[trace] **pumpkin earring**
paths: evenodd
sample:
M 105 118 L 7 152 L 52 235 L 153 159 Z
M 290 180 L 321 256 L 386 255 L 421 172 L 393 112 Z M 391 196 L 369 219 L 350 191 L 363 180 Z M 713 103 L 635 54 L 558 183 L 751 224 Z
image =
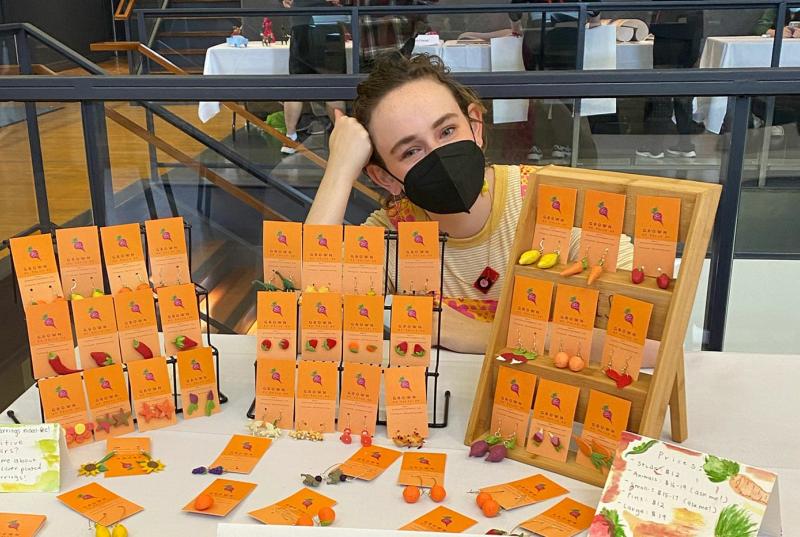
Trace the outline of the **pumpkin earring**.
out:
M 562 369 L 568 367 L 570 358 L 568 354 L 563 350 L 563 340 L 559 340 L 559 349 L 558 353 L 554 357 L 554 365 L 558 368 Z
M 586 365 L 586 362 L 583 358 L 581 354 L 581 346 L 579 342 L 578 349 L 576 355 L 569 358 L 568 365 L 569 369 L 574 372 L 578 372 L 584 369 Z

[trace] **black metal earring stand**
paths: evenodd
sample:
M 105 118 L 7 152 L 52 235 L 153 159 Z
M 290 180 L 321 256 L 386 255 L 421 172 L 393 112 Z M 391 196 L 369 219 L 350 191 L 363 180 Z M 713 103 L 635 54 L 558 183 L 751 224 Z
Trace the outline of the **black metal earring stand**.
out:
M 199 284 L 194 283 L 196 302 L 198 314 L 201 318 L 205 313 L 206 325 L 205 336 L 207 345 L 212 351 L 214 358 L 217 392 L 220 405 L 228 402 L 228 397 L 221 391 L 219 350 L 211 342 L 208 290 Z M 176 415 L 184 412 L 180 403 L 180 392 L 178 388 L 177 358 L 172 356 L 166 358 L 166 363 L 171 366 L 172 380 L 172 395 Z M 4 240 L 3 244 L 8 246 L 10 265 L 11 263 L 12 291 L 15 302 L 21 304 L 21 292 L 18 287 L 9 240 Z M 191 275 L 192 257 L 191 251 L 192 241 L 191 226 L 184 222 L 184 231 L 187 241 L 187 252 L 190 276 Z M 140 231 L 142 239 L 146 271 L 149 264 L 149 256 L 147 248 L 147 241 L 144 224 L 140 224 Z M 128 393 L 133 415 L 135 413 L 132 391 L 128 380 Z M 58 260 L 54 229 L 51 233 L 56 260 Z M 43 408 L 39 397 L 40 416 L 43 423 L 45 420 Z M 104 292 L 108 287 L 107 275 L 104 270 Z M 123 371 L 127 374 L 127 365 L 123 363 Z M 31 373 L 33 377 L 33 362 L 31 357 Z M 204 303 L 204 311 L 201 311 L 201 302 Z M 157 295 L 153 301 L 158 304 Z M 138 418 L 133 418 L 134 423 L 138 422 Z M 160 325 L 160 316 L 157 316 L 157 320 Z M 38 380 L 36 384 L 38 390 Z
M 443 394 L 443 406 L 442 419 L 438 420 L 439 391 L 441 336 L 442 291 L 444 287 L 444 268 L 445 246 L 449 236 L 445 233 L 439 233 L 440 251 L 440 282 L 439 286 L 440 294 L 438 305 L 434 296 L 433 309 L 434 314 L 438 313 L 438 318 L 436 332 L 436 346 L 435 359 L 433 371 L 429 365 L 426 369 L 426 391 L 430 393 L 430 382 L 432 378 L 433 386 L 432 418 L 428 424 L 429 428 L 445 428 L 448 424 L 449 414 L 450 392 L 446 390 Z M 395 288 L 398 284 L 399 263 L 398 248 L 398 235 L 396 231 L 386 230 L 384 234 L 384 239 L 387 252 L 384 265 L 384 275 L 383 296 L 387 296 L 389 289 L 389 257 L 388 253 L 392 247 L 391 243 L 395 242 L 393 248 L 395 253 L 394 266 L 394 276 Z M 255 407 L 256 403 L 255 398 L 247 411 L 246 416 L 251 419 L 255 419 Z M 344 367 L 343 357 L 338 366 L 339 378 L 339 385 L 341 386 Z M 386 425 L 386 420 L 379 420 L 380 406 L 376 413 L 376 425 Z M 391 311 L 391 307 L 384 303 L 384 311 Z M 296 338 L 299 346 L 299 329 Z M 257 360 L 254 366 L 257 375 Z

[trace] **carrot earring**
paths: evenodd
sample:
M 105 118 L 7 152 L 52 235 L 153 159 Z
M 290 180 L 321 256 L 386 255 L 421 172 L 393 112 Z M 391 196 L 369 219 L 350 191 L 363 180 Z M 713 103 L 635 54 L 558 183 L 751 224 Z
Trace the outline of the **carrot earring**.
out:
M 601 257 L 597 263 L 591 267 L 588 277 L 587 282 L 588 286 L 592 284 L 602 275 L 603 269 L 608 251 L 608 248 L 606 248 L 603 253 Z
M 586 270 L 589 266 L 589 253 L 590 249 L 588 247 L 584 256 L 584 257 L 570 265 L 560 273 L 560 276 L 567 277 L 579 274 Z

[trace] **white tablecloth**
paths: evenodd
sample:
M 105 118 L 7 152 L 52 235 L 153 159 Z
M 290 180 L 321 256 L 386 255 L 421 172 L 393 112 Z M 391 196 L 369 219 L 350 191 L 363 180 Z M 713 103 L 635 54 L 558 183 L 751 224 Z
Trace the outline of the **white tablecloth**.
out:
M 800 535 L 800 467 L 797 410 L 800 406 L 800 373 L 797 366 L 800 355 L 749 355 L 726 353 L 687 353 L 687 393 L 690 436 L 684 445 L 772 470 L 779 473 L 785 536 Z M 191 468 L 211 463 L 233 433 L 245 433 L 245 414 L 254 395 L 253 367 L 255 340 L 252 336 L 213 336 L 214 343 L 220 349 L 222 390 L 230 399 L 214 417 L 182 421 L 171 428 L 146 433 L 153 441 L 153 454 L 168 466 L 161 474 L 125 478 L 93 479 L 146 508 L 125 522 L 132 535 L 149 537 L 183 535 L 206 537 L 215 535 L 218 518 L 185 514 L 179 510 L 212 480 L 213 476 L 192 476 Z M 492 521 L 480 515 L 468 490 L 524 477 L 541 471 L 511 460 L 488 467 L 481 459 L 468 459 L 463 440 L 482 358 L 442 352 L 440 389 L 452 391 L 449 427 L 432 430 L 426 450 L 448 453 L 445 505 L 480 521 L 471 531 L 481 534 L 491 527 L 510 528 L 555 504 L 560 498 L 504 513 Z M 323 443 L 307 443 L 284 438 L 275 442 L 251 475 L 229 475 L 225 477 L 259 483 L 253 493 L 223 521 L 256 524 L 246 513 L 283 498 L 301 488 L 300 472 L 319 472 L 347 458 L 358 446 L 345 446 L 331 433 Z M 410 505 L 402 503 L 400 487 L 395 486 L 400 464 L 396 463 L 373 483 L 355 482 L 319 490 L 338 500 L 336 524 L 345 527 L 397 528 L 435 507 L 429 500 Z M 1 511 L 47 514 L 48 520 L 41 535 L 60 537 L 87 536 L 87 521 L 57 501 L 54 494 L 0 494 Z M 601 489 L 557 475 L 543 472 L 570 490 L 572 498 L 595 506 Z M 30 389 L 11 406 L 23 422 L 39 422 L 39 407 L 35 388 Z M 99 459 L 104 453 L 104 444 L 96 443 L 71 450 L 71 459 L 77 464 Z M 62 492 L 87 483 L 88 478 L 63 475 Z M 389 446 L 384 427 L 377 429 L 376 444 Z M 4 410 L 0 422 L 9 423 Z
M 625 69 L 653 69 L 653 40 L 646 40 L 648 41 L 616 43 L 616 69 L 620 70 Z
M 756 36 L 732 36 L 728 37 L 711 37 L 707 39 L 700 61 L 700 68 L 732 68 L 769 67 L 771 63 L 773 39 Z M 706 130 L 719 134 L 727 111 L 727 97 L 704 97 L 696 99 L 699 116 L 705 122 Z M 783 39 L 782 44 L 780 62 L 780 67 L 800 67 L 800 39 Z

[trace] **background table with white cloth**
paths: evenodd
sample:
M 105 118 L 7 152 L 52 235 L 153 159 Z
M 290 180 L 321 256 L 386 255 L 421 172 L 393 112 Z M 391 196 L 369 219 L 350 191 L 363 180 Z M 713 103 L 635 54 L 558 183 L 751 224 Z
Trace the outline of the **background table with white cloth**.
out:
M 738 68 L 769 67 L 771 63 L 773 43 L 773 38 L 754 36 L 727 36 L 723 37 L 708 37 L 699 64 L 699 68 Z M 728 97 L 703 97 L 696 99 L 698 117 L 704 121 L 706 129 L 714 133 L 720 134 L 727 110 Z M 800 67 L 800 39 L 783 39 L 779 67 Z
M 779 476 L 784 536 L 800 535 L 800 461 L 800 432 L 796 415 L 800 402 L 800 373 L 797 355 L 751 355 L 727 353 L 687 353 L 686 372 L 689 436 L 684 445 L 776 471 Z M 220 518 L 183 513 L 180 509 L 215 478 L 190 474 L 193 467 L 207 465 L 219 454 L 233 433 L 247 434 L 245 414 L 254 396 L 255 337 L 216 335 L 212 338 L 220 350 L 222 391 L 231 399 L 214 417 L 179 421 L 175 427 L 143 433 L 152 439 L 153 456 L 166 463 L 166 471 L 148 476 L 109 478 L 79 478 L 74 474 L 62 476 L 62 491 L 67 491 L 93 480 L 144 507 L 144 511 L 124 521 L 132 536 L 152 537 L 182 535 L 213 537 Z M 469 459 L 463 440 L 483 357 L 441 352 L 440 388 L 452 391 L 448 428 L 433 429 L 424 450 L 448 453 L 445 489 L 449 492 L 444 505 L 480 521 L 470 532 L 481 533 L 492 527 L 509 528 L 540 513 L 563 498 L 559 498 L 503 513 L 496 519 L 483 518 L 468 491 L 542 472 L 569 489 L 571 498 L 596 506 L 601 489 L 510 460 L 490 465 L 481 459 Z M 256 490 L 223 521 L 256 524 L 246 513 L 286 497 L 302 487 L 300 473 L 317 473 L 346 459 L 361 446 L 341 444 L 337 434 L 328 434 L 322 444 L 284 438 L 276 440 L 251 475 L 225 475 L 229 478 L 258 483 Z M 395 529 L 436 507 L 430 500 L 411 505 L 403 503 L 397 480 L 400 466 L 398 461 L 383 475 L 371 483 L 357 481 L 318 490 L 338 500 L 336 526 Z M 90 536 L 87 521 L 58 501 L 55 494 L 0 494 L 3 512 L 47 514 L 48 520 L 41 534 L 45 537 Z M 39 408 L 35 386 L 11 405 L 22 422 L 39 422 Z M 74 448 L 69 455 L 75 465 L 99 459 L 105 453 L 105 442 Z M 375 439 L 376 445 L 391 446 L 384 427 L 379 427 Z M 4 411 L 0 422 L 9 423 Z

